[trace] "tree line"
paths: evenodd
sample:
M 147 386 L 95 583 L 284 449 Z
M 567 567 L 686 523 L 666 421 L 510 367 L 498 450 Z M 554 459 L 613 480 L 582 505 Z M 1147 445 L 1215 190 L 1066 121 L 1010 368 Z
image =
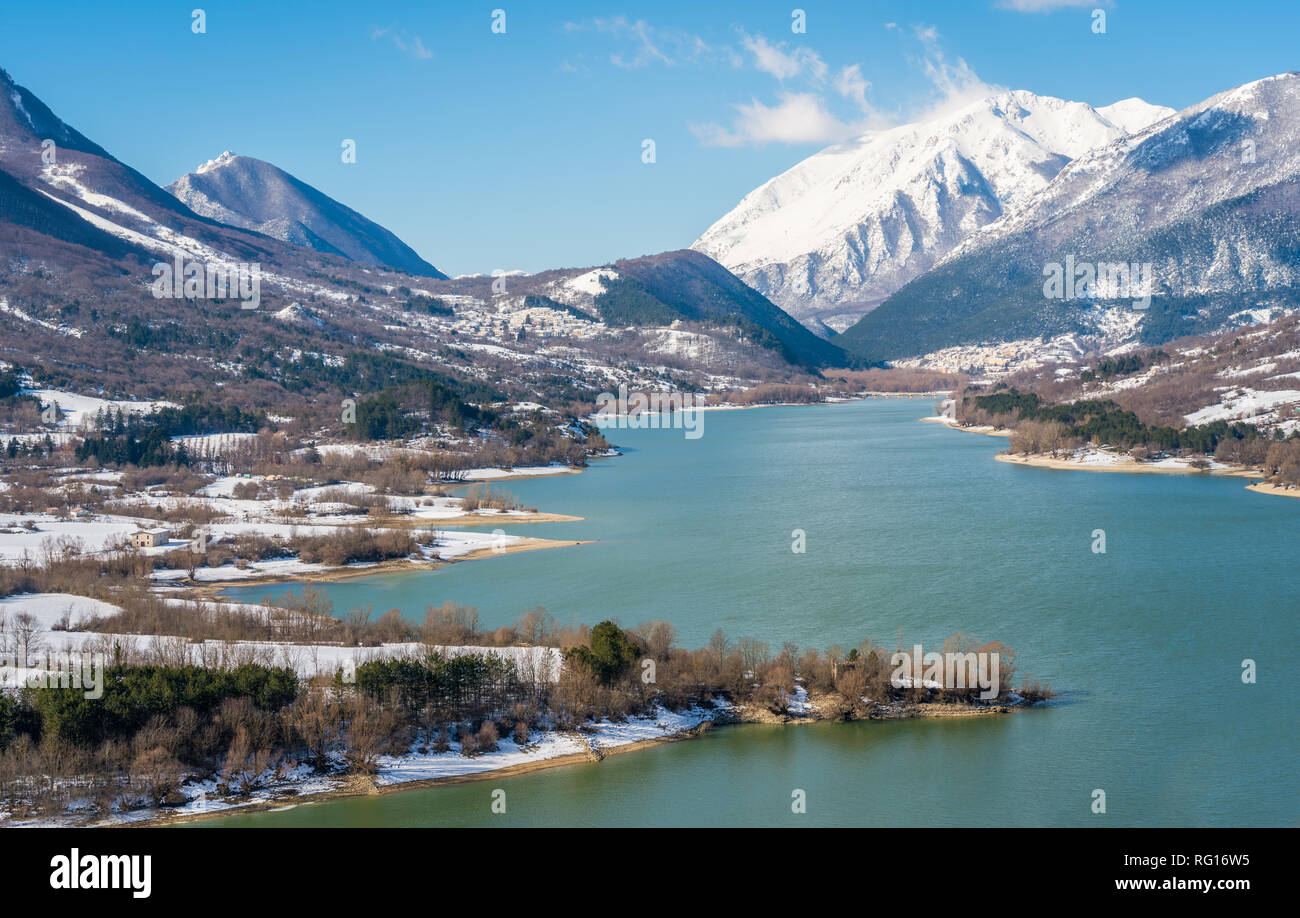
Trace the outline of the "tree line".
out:
M 83 689 L 38 684 L 0 694 L 0 807 L 12 817 L 64 814 L 73 805 L 88 815 L 184 803 L 184 784 L 212 780 L 217 794 L 239 798 L 309 766 L 322 773 L 374 773 L 383 755 L 452 752 L 471 757 L 493 751 L 505 740 L 526 748 L 544 730 L 591 732 L 597 722 L 728 701 L 783 716 L 801 686 L 835 719 L 869 718 L 897 703 L 942 701 L 978 705 L 977 689 L 896 688 L 889 652 L 869 642 L 822 651 L 786 644 L 774 654 L 765 642 L 747 638 L 733 643 L 718 630 L 704 648 L 678 648 L 674 626 L 660 620 L 628 629 L 608 620 L 564 637 L 543 612 L 520 624 L 519 636 L 567 643 L 558 661 L 542 647 L 514 657 L 488 650 L 451 653 L 432 643 L 305 678 L 289 667 L 237 658 L 202 666 L 188 662 L 194 644 L 160 636 L 146 652 L 121 645 L 121 637 L 105 636 L 108 660 L 100 699 L 86 698 Z M 999 702 L 1005 702 L 1015 673 L 1014 652 L 998 644 L 981 644 L 956 634 L 944 644 L 945 652 L 1001 652 Z M 1050 689 L 1027 680 L 1018 691 L 1028 701 L 1049 697 Z
M 1061 404 L 1046 404 L 1037 394 L 1010 387 L 985 395 L 968 393 L 960 398 L 959 416 L 966 417 L 974 413 L 1013 427 L 1029 422 L 1032 436 L 1021 439 L 1018 451 L 1045 452 L 1068 448 L 1073 444 L 1089 443 L 1120 448 L 1142 447 L 1164 451 L 1185 450 L 1212 456 L 1224 442 L 1257 440 L 1261 435 L 1259 429 L 1251 424 L 1221 421 L 1179 428 L 1146 425 L 1132 412 L 1107 399 L 1084 399 Z

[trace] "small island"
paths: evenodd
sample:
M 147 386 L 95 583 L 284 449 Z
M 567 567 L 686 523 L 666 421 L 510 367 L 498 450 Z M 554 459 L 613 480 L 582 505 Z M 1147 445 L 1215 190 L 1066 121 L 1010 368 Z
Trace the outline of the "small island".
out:
M 11 825 L 163 824 L 298 800 L 380 793 L 599 760 L 651 744 L 697 736 L 716 726 L 988 715 L 1019 710 L 1053 697 L 1051 688 L 1026 678 L 1016 687 L 1015 651 L 954 634 L 938 652 L 909 647 L 892 653 L 866 640 L 854 648 L 803 649 L 787 643 L 777 652 L 752 637 L 731 641 L 719 630 L 702 649 L 682 649 L 671 623 L 656 621 L 630 629 L 605 620 L 592 627 L 563 628 L 541 607 L 524 613 L 513 626 L 487 631 L 473 609 L 449 603 L 429 609 L 418 627 L 392 612 L 374 621 L 352 614 L 337 618 L 323 595 L 309 587 L 296 607 L 242 607 L 215 603 L 198 610 L 160 606 L 154 634 L 145 637 L 146 623 L 103 603 L 83 607 L 68 652 L 46 654 L 41 615 L 77 597 L 31 594 L 11 597 L 0 610 L 0 629 L 25 646 L 17 693 L 0 693 L 0 819 Z

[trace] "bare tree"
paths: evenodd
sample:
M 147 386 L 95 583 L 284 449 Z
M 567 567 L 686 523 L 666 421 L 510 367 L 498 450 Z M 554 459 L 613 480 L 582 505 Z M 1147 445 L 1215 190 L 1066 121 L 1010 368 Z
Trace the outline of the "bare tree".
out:
M 515 624 L 514 628 L 520 640 L 533 645 L 540 645 L 548 642 L 553 639 L 556 628 L 555 619 L 540 605 L 522 615 Z
M 710 652 L 715 658 L 716 662 L 720 666 L 729 649 L 730 643 L 723 633 L 722 629 L 718 628 L 711 637 L 708 647 Z
M 638 630 L 648 655 L 657 660 L 665 660 L 669 658 L 676 639 L 676 628 L 668 622 L 658 620 L 641 624 Z
M 21 612 L 14 616 L 13 633 L 14 647 L 21 663 L 30 660 L 33 654 L 40 651 L 44 645 L 42 637 L 44 632 L 35 616 L 27 612 Z

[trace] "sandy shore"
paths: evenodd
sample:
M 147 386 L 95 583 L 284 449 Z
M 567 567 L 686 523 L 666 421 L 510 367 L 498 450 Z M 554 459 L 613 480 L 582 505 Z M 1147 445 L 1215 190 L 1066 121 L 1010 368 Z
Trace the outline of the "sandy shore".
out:
M 274 585 L 290 582 L 306 582 L 321 583 L 336 582 L 381 574 L 400 573 L 434 569 L 438 566 L 514 553 L 587 544 L 596 540 L 551 540 L 520 536 L 519 540 L 501 548 L 487 547 L 476 549 L 458 557 L 418 564 L 405 559 L 395 559 L 374 564 L 331 569 L 323 571 L 301 571 L 275 576 L 207 582 L 193 584 L 173 581 L 176 585 L 186 587 L 186 591 L 182 598 L 212 601 L 219 598 L 223 591 L 237 587 Z
M 506 526 L 535 523 L 573 522 L 584 521 L 585 517 L 543 512 L 505 515 L 497 513 L 481 513 L 475 512 L 460 516 L 438 517 L 418 517 L 411 514 L 378 518 L 366 517 L 365 526 L 376 528 L 402 528 L 415 529 L 438 528 L 452 529 L 461 527 Z
M 1247 490 L 1278 496 L 1296 498 L 1300 498 L 1300 488 L 1289 487 L 1265 482 L 1257 482 L 1247 486 Z
M 962 426 L 943 417 L 925 417 L 920 419 L 925 422 L 942 424 L 950 429 L 962 432 L 1009 438 L 1013 435 L 1010 429 L 1002 429 L 985 426 Z
M 1020 456 L 1007 453 L 1001 453 L 993 457 L 998 461 L 1011 464 L 1054 469 L 1081 471 L 1114 472 L 1132 474 L 1173 474 L 1224 477 L 1263 478 L 1265 474 L 1260 469 L 1234 465 L 1204 470 L 1187 467 L 1169 466 L 1159 466 L 1126 457 L 1120 457 L 1118 461 L 1107 463 L 1086 463 L 1071 459 L 1062 459 L 1043 454 Z
M 522 474 L 509 474 L 479 478 L 471 477 L 461 481 L 442 482 L 443 486 L 458 487 L 466 485 L 481 484 L 491 485 L 500 482 L 552 477 L 557 475 L 580 474 L 586 469 L 566 467 L 542 473 Z M 611 457 L 601 456 L 596 458 L 613 458 Z
M 480 559 L 500 555 L 544 549 L 566 547 L 592 543 L 597 540 L 549 540 L 526 537 L 522 537 L 520 541 L 501 548 L 487 547 L 474 550 L 454 559 L 448 559 L 447 563 Z

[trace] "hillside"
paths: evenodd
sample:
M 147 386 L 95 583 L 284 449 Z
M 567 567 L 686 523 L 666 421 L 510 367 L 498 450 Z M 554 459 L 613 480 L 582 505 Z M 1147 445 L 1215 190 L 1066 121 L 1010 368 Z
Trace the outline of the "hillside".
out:
M 243 157 L 222 157 L 185 184 L 199 214 L 56 117 L 38 98 L 3 74 L 0 113 L 0 232 L 9 262 L 0 280 L 0 372 L 9 368 L 34 389 L 81 397 L 150 401 L 199 394 L 204 403 L 262 411 L 307 427 L 338 431 L 341 400 L 379 398 L 389 390 L 426 386 L 456 396 L 456 418 L 518 402 L 573 412 L 620 383 L 634 388 L 721 388 L 805 381 L 814 368 L 850 362 L 840 350 L 818 339 L 710 259 L 690 251 L 633 259 L 609 268 L 552 270 L 529 276 L 446 278 L 431 268 L 423 277 L 381 264 L 382 244 L 401 245 L 392 235 L 270 165 Z M 239 269 L 257 290 L 235 293 L 210 287 L 213 273 Z M 203 188 L 235 191 L 243 216 L 196 197 Z M 297 225 L 289 243 L 264 232 Z M 192 273 L 206 284 L 158 283 Z M 263 200 L 254 185 L 259 181 L 277 192 Z M 45 137 L 55 138 L 54 152 L 43 158 Z M 332 217 L 331 227 L 311 222 L 317 216 Z

